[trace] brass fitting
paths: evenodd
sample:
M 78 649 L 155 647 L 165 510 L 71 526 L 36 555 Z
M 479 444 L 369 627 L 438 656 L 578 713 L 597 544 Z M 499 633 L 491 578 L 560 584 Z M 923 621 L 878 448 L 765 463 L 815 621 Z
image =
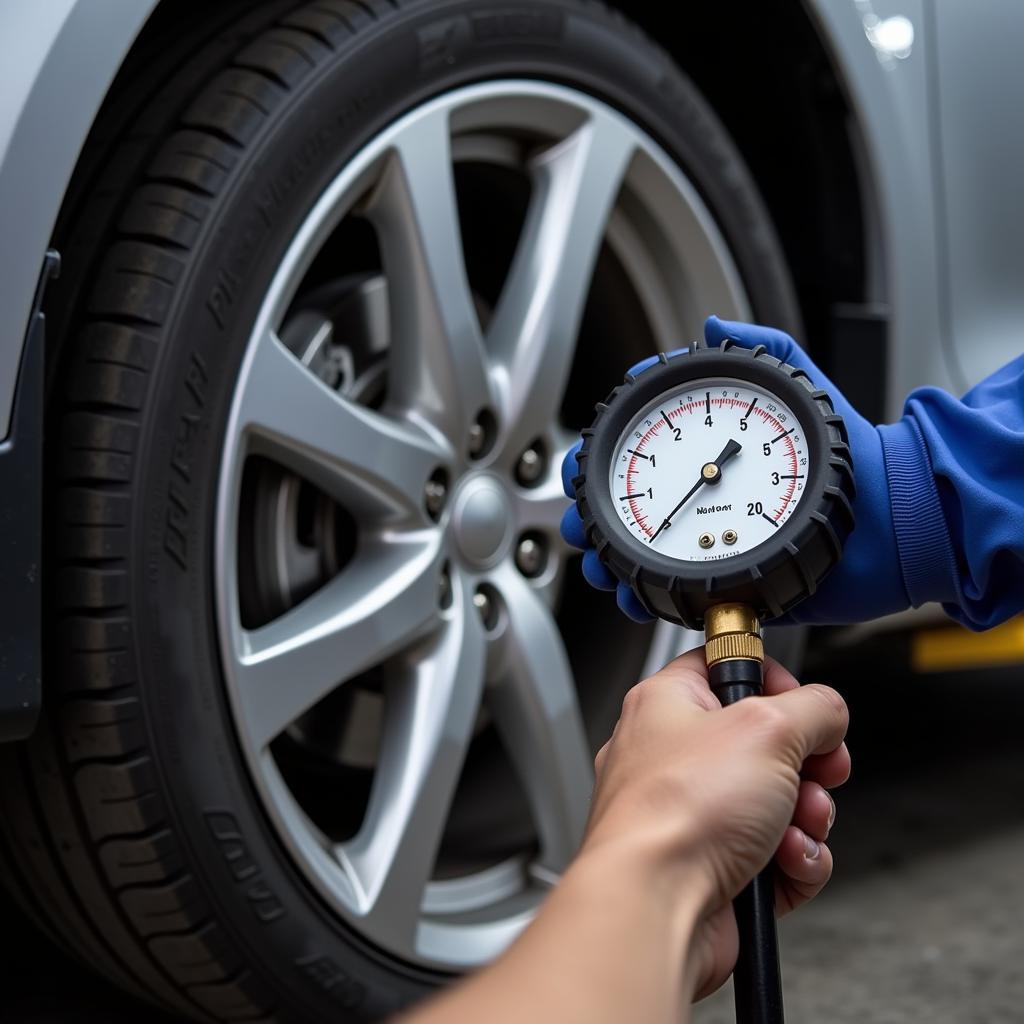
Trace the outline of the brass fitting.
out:
M 764 652 L 759 623 L 754 610 L 742 604 L 731 603 L 714 606 L 705 612 L 704 621 L 706 644 L 706 659 L 709 667 L 722 661 L 740 659 L 754 660 L 763 663 Z

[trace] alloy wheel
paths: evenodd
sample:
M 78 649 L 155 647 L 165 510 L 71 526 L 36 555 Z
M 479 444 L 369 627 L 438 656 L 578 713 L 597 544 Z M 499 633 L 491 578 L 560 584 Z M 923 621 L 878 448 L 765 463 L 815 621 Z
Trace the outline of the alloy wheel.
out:
M 749 312 L 737 270 L 713 219 L 690 183 L 653 139 L 619 113 L 581 92 L 542 82 L 498 81 L 450 92 L 413 110 L 369 143 L 326 188 L 287 250 L 255 325 L 241 369 L 225 442 L 217 509 L 217 613 L 225 678 L 237 734 L 268 815 L 309 882 L 338 914 L 373 944 L 411 962 L 446 970 L 468 967 L 498 953 L 528 920 L 579 844 L 588 808 L 594 748 L 579 690 L 601 682 L 577 680 L 560 626 L 570 557 L 557 532 L 565 508 L 558 468 L 579 427 L 565 412 L 580 367 L 601 359 L 580 341 L 599 261 L 611 261 L 638 315 L 635 334 L 612 356 L 611 379 L 653 347 L 672 347 L 699 329 L 702 309 L 740 317 Z M 508 259 L 495 271 L 477 265 L 467 246 L 466 168 L 516 179 L 524 197 Z M 487 744 L 499 746 L 509 766 L 492 798 L 525 808 L 532 834 L 509 843 L 461 842 L 452 820 L 462 789 L 482 784 Z M 693 639 L 664 625 L 644 636 L 647 668 L 655 668 Z M 477 194 L 476 218 L 492 216 Z

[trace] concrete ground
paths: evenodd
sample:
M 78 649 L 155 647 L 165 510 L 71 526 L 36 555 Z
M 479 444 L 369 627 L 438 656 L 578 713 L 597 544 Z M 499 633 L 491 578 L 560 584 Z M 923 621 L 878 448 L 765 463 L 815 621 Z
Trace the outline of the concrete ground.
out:
M 838 817 L 831 841 L 837 867 L 833 882 L 816 902 L 782 924 L 781 933 L 788 1024 L 897 1024 L 926 1021 L 930 1024 L 1008 1024 L 1024 1018 L 1024 745 L 1024 674 L 920 681 L 848 678 L 842 686 L 853 711 L 850 741 L 855 777 L 837 794 Z M 8 946 L 0 960 L 0 1020 L 14 1024 L 157 1023 L 157 1016 L 101 984 L 36 941 L 8 908 L 2 907 L 0 929 Z M 696 1010 L 696 1024 L 730 1024 L 734 1020 L 728 987 Z

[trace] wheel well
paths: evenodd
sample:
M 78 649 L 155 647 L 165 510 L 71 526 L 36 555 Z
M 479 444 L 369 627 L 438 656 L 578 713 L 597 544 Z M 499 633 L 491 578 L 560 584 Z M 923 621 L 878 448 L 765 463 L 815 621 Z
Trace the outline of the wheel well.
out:
M 728 129 L 756 179 L 790 263 L 808 339 L 829 338 L 836 304 L 861 304 L 867 297 L 869 231 L 855 152 L 856 124 L 838 77 L 817 30 L 799 3 L 791 1 L 752 5 L 739 0 L 722 0 L 713 4 L 688 4 L 681 32 L 674 5 L 648 2 L 630 5 L 627 13 L 667 50 L 701 90 Z

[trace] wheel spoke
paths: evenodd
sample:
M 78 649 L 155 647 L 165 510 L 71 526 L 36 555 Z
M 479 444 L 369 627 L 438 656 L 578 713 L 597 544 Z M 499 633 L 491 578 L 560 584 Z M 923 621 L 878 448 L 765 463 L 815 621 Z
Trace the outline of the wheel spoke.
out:
M 413 424 L 401 422 L 344 399 L 303 367 L 274 334 L 268 332 L 256 343 L 243 385 L 239 427 L 247 435 L 248 450 L 266 455 L 302 476 L 354 511 L 391 518 L 421 521 L 425 483 L 438 465 L 450 459 L 450 451 Z
M 411 538 L 368 544 L 344 570 L 329 583 L 276 620 L 257 629 L 240 632 L 235 673 L 244 723 L 252 742 L 261 749 L 293 721 L 338 686 L 419 639 L 438 625 L 439 576 L 443 559 L 439 534 L 421 533 Z
M 468 587 L 456 579 L 455 613 L 444 630 L 426 645 L 403 678 L 388 682 L 386 728 L 369 807 L 359 834 L 337 850 L 358 892 L 362 913 L 376 936 L 386 935 L 410 948 L 415 946 L 415 932 L 426 884 L 431 876 L 449 810 L 479 710 L 483 688 L 485 649 L 483 630 Z
M 651 642 L 639 678 L 645 678 L 656 673 L 677 656 L 701 646 L 704 642 L 704 635 L 702 631 L 692 630 L 663 621 L 658 621 L 654 627 Z
M 509 627 L 505 636 L 502 663 L 494 686 L 488 691 L 487 702 L 526 793 L 540 837 L 542 866 L 549 871 L 561 871 L 576 852 L 585 826 L 593 784 L 592 760 L 565 646 L 550 611 L 513 570 L 507 570 L 497 580 L 509 613 Z
M 458 216 L 447 111 L 438 111 L 413 122 L 395 138 L 393 155 L 367 211 L 378 229 L 388 286 L 391 339 L 389 359 L 389 401 L 404 410 L 416 410 L 457 445 L 463 444 L 468 427 L 481 408 L 491 405 L 490 385 L 480 328 L 466 273 Z
M 505 416 L 510 432 L 507 443 L 516 455 L 536 434 L 539 425 L 553 422 L 564 394 L 585 302 L 607 221 L 636 145 L 626 125 L 613 115 L 596 113 L 570 137 L 538 158 L 532 167 L 534 182 L 533 195 L 513 263 L 488 333 L 487 347 L 501 370 L 505 400 Z

